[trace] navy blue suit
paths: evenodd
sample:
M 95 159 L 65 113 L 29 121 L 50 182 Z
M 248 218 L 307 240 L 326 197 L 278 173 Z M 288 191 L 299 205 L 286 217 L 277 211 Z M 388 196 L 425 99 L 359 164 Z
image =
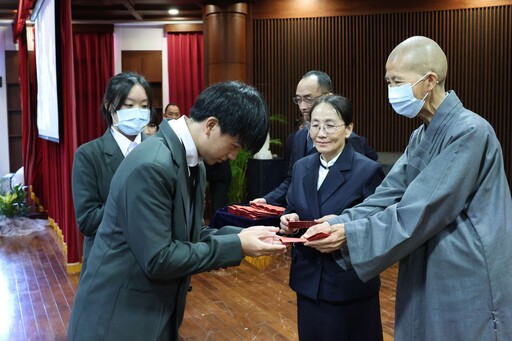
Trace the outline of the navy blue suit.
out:
M 356 152 L 360 153 L 373 160 L 376 161 L 378 160 L 378 155 L 374 149 L 369 145 L 367 140 L 365 137 L 358 135 L 354 132 L 352 132 L 348 139 L 348 140 Z
M 310 329 L 300 330 L 304 325 L 325 313 L 330 306 L 350 301 L 350 308 L 335 308 L 328 315 L 327 320 L 336 322 L 333 330 L 322 326 L 320 331 L 316 330 L 312 333 L 317 335 L 317 339 L 346 339 L 339 334 L 340 325 L 355 315 L 362 316 L 349 324 L 351 329 L 355 323 L 366 324 L 360 328 L 365 329 L 369 325 L 374 325 L 373 334 L 355 335 L 355 339 L 373 340 L 382 338 L 380 323 L 380 312 L 378 304 L 378 293 L 380 286 L 380 280 L 378 276 L 363 284 L 353 269 L 345 271 L 337 264 L 331 254 L 325 254 L 296 242 L 292 249 L 292 262 L 290 272 L 290 287 L 298 293 L 299 316 L 299 336 L 303 339 L 309 339 L 308 335 L 312 335 Z M 318 153 L 304 157 L 295 163 L 287 196 L 287 213 L 297 212 L 301 220 L 312 220 L 330 214 L 340 214 L 343 210 L 359 203 L 373 193 L 384 177 L 380 164 L 354 151 L 353 147 L 347 143 L 343 151 L 335 163 L 331 166 L 325 179 L 317 192 L 317 185 L 320 162 Z M 364 306 L 370 298 L 374 303 L 366 310 L 356 306 L 360 300 Z M 307 311 L 301 311 L 301 298 L 309 302 Z M 326 332 L 321 338 L 317 332 Z M 328 333 L 338 333 L 332 336 Z M 327 302 L 326 307 L 322 302 Z
M 307 155 L 309 155 L 317 152 L 315 148 L 312 148 L 308 153 L 306 145 L 306 137 L 308 133 L 308 128 L 303 128 L 296 132 L 293 139 L 291 151 L 290 158 L 289 168 L 286 176 L 280 185 L 270 192 L 263 197 L 269 205 L 270 204 L 280 206 L 286 206 L 286 197 L 289 186 L 291 181 L 292 169 L 296 161 L 297 161 Z
M 306 144 L 306 139 L 309 132 L 307 128 L 304 128 L 297 131 L 294 135 L 289 159 L 289 167 L 287 175 L 280 185 L 263 197 L 266 201 L 269 204 L 286 207 L 286 197 L 288 189 L 290 185 L 292 173 L 292 169 L 295 163 L 296 162 L 306 156 L 316 153 L 316 147 L 308 151 Z M 355 151 L 364 155 L 375 161 L 379 158 L 374 149 L 370 146 L 365 138 L 356 134 L 353 131 L 348 140 L 353 147 Z

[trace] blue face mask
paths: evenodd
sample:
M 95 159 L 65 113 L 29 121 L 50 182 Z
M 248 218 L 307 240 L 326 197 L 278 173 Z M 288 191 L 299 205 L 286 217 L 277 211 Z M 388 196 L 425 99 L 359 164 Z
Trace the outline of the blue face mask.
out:
M 416 98 L 413 93 L 412 88 L 416 85 L 427 76 L 430 72 L 422 77 L 416 82 L 412 85 L 409 83 L 394 87 L 388 86 L 388 96 L 389 102 L 392 106 L 395 111 L 399 114 L 407 117 L 412 118 L 416 117 L 422 108 L 425 102 L 425 99 L 429 93 L 428 93 L 420 100 Z
M 127 109 L 121 109 L 117 111 L 117 116 L 118 122 L 112 125 L 119 128 L 125 135 L 130 136 L 134 136 L 141 132 L 144 127 L 149 123 L 150 115 L 150 109 L 144 108 L 131 108 Z

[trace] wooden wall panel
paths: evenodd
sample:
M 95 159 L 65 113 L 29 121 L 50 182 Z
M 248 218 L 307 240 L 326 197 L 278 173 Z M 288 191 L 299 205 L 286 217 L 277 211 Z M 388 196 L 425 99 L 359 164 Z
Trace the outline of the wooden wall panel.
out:
M 493 126 L 502 144 L 506 170 L 510 181 L 512 174 L 512 117 L 512 5 L 491 7 L 407 13 L 360 15 L 312 18 L 254 19 L 254 83 L 265 95 L 272 114 L 281 114 L 287 118 L 289 125 L 273 123 L 271 127 L 271 137 L 279 137 L 284 141 L 293 128 L 292 122 L 299 117 L 299 111 L 292 101 L 296 86 L 302 75 L 309 70 L 316 69 L 327 72 L 332 78 L 336 92 L 350 98 L 353 103 L 356 133 L 366 136 L 377 151 L 388 152 L 402 151 L 407 144 L 410 133 L 422 122 L 418 119 L 409 120 L 394 114 L 387 100 L 387 88 L 384 79 L 386 59 L 391 50 L 400 42 L 413 35 L 425 35 L 437 41 L 447 55 L 449 67 L 446 88 L 454 89 L 466 107 L 486 118 Z M 283 148 L 274 147 L 274 151 L 283 156 Z
M 352 0 L 257 0 L 252 6 L 252 18 L 257 19 L 298 18 L 325 17 L 340 15 L 348 16 L 393 13 L 398 13 L 461 9 L 512 5 L 512 0 L 431 0 L 427 1 L 421 0 L 395 0 L 391 1 L 373 0 L 360 0 L 356 1 Z

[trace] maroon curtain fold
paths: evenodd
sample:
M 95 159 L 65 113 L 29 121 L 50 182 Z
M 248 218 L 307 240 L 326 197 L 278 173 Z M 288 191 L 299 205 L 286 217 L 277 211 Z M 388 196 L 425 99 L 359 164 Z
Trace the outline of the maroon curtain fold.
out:
M 37 117 L 37 88 L 35 64 L 35 52 L 30 57 L 27 47 L 27 41 L 26 28 L 24 28 L 18 37 L 18 53 L 21 103 L 22 115 L 22 157 L 24 169 L 24 178 L 25 184 L 34 186 L 32 188 L 41 188 L 43 181 L 42 173 L 38 170 L 41 164 L 41 158 L 40 147 L 38 142 Z M 37 193 L 39 196 L 43 193 Z
M 102 135 L 106 128 L 106 122 L 101 118 L 100 110 L 103 94 L 109 80 L 113 75 L 114 66 L 113 55 L 113 33 L 73 33 L 73 40 L 74 71 L 75 79 L 75 87 L 76 93 L 81 95 L 76 97 L 76 108 L 77 140 L 78 146 Z
M 178 103 L 182 113 L 189 115 L 190 109 L 193 105 L 196 98 L 204 88 L 204 73 L 203 50 L 203 33 L 170 33 L 167 35 L 168 49 L 169 101 Z
M 59 151 L 60 160 L 56 164 L 59 169 L 60 177 L 55 179 L 57 187 L 61 186 L 60 192 L 62 197 L 60 202 L 55 203 L 59 210 L 59 225 L 63 232 L 67 246 L 67 257 L 68 263 L 76 263 L 81 261 L 82 251 L 82 247 L 79 243 L 79 232 L 77 228 L 72 198 L 71 183 L 71 175 L 74 153 L 77 147 L 77 133 L 75 97 L 76 95 L 74 79 L 73 60 L 72 22 L 71 7 L 71 1 L 61 0 L 59 3 L 61 37 L 62 83 L 62 119 L 64 142 Z
M 12 28 L 13 36 L 13 42 L 16 43 L 20 37 L 20 36 L 25 34 L 26 26 L 26 20 L 34 6 L 37 0 L 19 0 L 18 5 L 18 9 L 15 17 L 13 23 L 13 30 Z

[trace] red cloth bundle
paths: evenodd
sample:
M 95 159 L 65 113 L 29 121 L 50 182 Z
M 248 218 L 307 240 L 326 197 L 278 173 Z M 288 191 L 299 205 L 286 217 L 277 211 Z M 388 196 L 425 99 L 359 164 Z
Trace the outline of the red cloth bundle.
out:
M 277 206 L 265 204 L 256 204 L 252 203 L 250 206 L 238 205 L 229 205 L 227 211 L 231 214 L 241 216 L 251 219 L 260 219 L 264 217 L 280 215 L 284 213 L 285 208 Z
M 251 203 L 251 207 L 255 207 L 255 208 L 263 210 L 268 212 L 272 214 L 270 215 L 281 215 L 284 213 L 285 209 L 284 207 L 276 206 L 268 204 L 265 204 Z

